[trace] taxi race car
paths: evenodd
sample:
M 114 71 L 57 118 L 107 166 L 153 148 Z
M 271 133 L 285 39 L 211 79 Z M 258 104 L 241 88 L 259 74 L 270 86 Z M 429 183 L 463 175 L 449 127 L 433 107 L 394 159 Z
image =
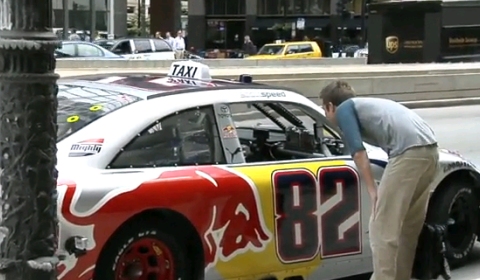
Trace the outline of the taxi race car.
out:
M 257 84 L 246 74 L 237 81 L 211 79 L 208 67 L 196 62 L 174 62 L 168 75 L 146 74 L 116 74 L 84 76 L 59 81 L 58 138 L 58 167 L 60 174 L 58 185 L 58 214 L 60 222 L 59 253 L 65 256 L 59 267 L 59 279 L 121 280 L 126 279 L 156 280 L 237 279 L 334 279 L 372 271 L 368 233 L 369 199 L 352 159 L 345 151 L 341 133 L 327 121 L 321 108 L 312 101 L 293 90 Z M 447 247 L 449 260 L 453 264 L 465 263 L 477 239 L 479 218 L 480 174 L 475 165 L 454 152 L 441 150 L 441 166 L 433 183 L 427 221 L 434 223 L 449 224 Z M 380 149 L 366 145 L 376 179 L 380 180 L 388 158 Z

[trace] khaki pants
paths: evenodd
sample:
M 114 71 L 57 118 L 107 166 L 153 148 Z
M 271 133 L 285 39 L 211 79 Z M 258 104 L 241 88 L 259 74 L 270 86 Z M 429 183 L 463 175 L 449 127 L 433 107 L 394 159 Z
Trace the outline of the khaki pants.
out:
M 410 280 L 418 238 L 421 232 L 425 219 L 431 183 L 437 170 L 439 154 L 436 145 L 428 146 L 411 148 L 404 153 L 390 160 L 384 172 L 378 191 L 376 214 L 370 218 L 370 239 L 373 256 L 374 273 L 370 280 Z
M 178 59 L 184 59 L 184 50 L 177 50 L 179 51 L 175 51 L 175 58 Z

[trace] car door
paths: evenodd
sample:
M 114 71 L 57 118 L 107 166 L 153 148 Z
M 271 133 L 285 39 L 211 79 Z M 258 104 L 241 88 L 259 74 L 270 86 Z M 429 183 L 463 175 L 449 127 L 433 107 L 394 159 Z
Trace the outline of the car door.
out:
M 314 49 L 313 48 L 311 43 L 307 43 L 299 45 L 299 53 L 298 51 L 299 58 L 310 58 L 315 57 Z
M 281 134 L 282 126 L 287 127 L 289 123 L 266 107 L 260 110 L 256 109 L 259 104 L 216 104 L 215 111 L 217 121 L 222 132 L 228 132 L 221 140 L 227 153 L 235 152 L 240 144 L 242 155 L 238 158 L 227 158 L 228 163 L 233 164 L 231 168 L 249 178 L 256 187 L 263 217 L 268 231 L 274 234 L 266 250 L 256 252 L 242 258 L 243 262 L 230 261 L 229 265 L 237 267 L 239 271 L 247 268 L 253 276 L 263 277 L 265 271 L 275 272 L 278 279 L 290 277 L 301 277 L 305 279 L 331 279 L 354 275 L 371 270 L 370 260 L 371 254 L 367 241 L 368 217 L 369 213 L 368 194 L 362 188 L 362 182 L 351 158 L 343 155 L 326 157 L 316 156 L 302 158 L 276 159 L 274 154 L 271 158 L 260 159 L 259 154 L 269 154 L 260 148 L 261 143 L 254 143 L 267 131 L 271 131 L 267 137 L 273 139 L 269 145 L 276 146 L 275 142 L 285 141 Z M 285 108 L 302 120 L 306 127 L 313 127 L 314 121 L 297 107 L 284 103 Z M 254 128 L 251 132 L 246 133 L 243 127 Z M 224 277 L 238 277 L 241 275 L 229 274 Z M 238 162 L 245 158 L 245 163 L 239 166 Z M 249 151 L 244 149 L 250 144 Z M 261 111 L 265 109 L 269 116 Z M 304 270 L 295 271 L 296 267 Z M 230 128 L 233 122 L 233 133 Z M 249 257 L 250 263 L 244 260 Z
M 160 118 L 146 127 L 125 146 L 112 161 L 107 168 L 116 170 L 136 168 L 150 168 L 154 167 L 159 168 L 177 166 L 220 164 L 226 163 L 225 157 L 220 144 L 214 116 L 212 106 L 199 107 L 189 108 Z
M 92 45 L 84 43 L 78 43 L 77 46 L 78 57 L 104 57 L 104 52 L 99 48 L 94 45 Z
M 285 52 L 285 54 L 284 58 L 289 59 L 294 59 L 299 57 L 299 46 L 297 45 L 287 45 Z
M 159 39 L 152 39 L 154 50 L 153 58 L 156 59 L 163 60 L 163 59 L 167 60 L 171 60 L 175 59 L 175 54 L 171 47 L 165 40 Z
M 116 45 L 112 46 L 111 51 L 116 54 L 124 57 L 129 58 L 133 56 L 133 51 L 131 42 L 130 41 L 132 40 L 120 40 Z
M 150 60 L 152 57 L 153 53 L 153 49 L 152 44 L 150 39 L 134 39 L 130 41 L 132 41 L 133 55 L 128 58 L 133 59 Z
M 61 48 L 57 50 L 55 50 L 57 56 L 55 57 L 62 58 L 70 58 L 77 57 L 77 47 L 75 43 L 63 43 Z

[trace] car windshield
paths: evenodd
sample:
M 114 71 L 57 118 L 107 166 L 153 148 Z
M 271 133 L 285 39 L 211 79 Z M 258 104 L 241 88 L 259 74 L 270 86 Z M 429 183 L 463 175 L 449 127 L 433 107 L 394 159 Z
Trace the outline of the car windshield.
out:
M 109 90 L 105 90 L 81 86 L 65 85 L 59 85 L 58 100 L 58 112 L 57 117 L 58 129 L 57 133 L 58 141 L 68 136 L 86 126 L 93 121 L 98 119 L 108 114 L 113 111 L 142 99 L 138 97 L 122 93 Z
M 283 45 L 265 45 L 259 50 L 258 55 L 280 55 L 283 53 L 284 47 Z

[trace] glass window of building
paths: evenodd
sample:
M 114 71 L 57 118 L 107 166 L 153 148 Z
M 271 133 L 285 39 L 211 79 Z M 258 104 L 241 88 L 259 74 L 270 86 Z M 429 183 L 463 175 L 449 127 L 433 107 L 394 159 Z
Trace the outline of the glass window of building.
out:
M 282 15 L 284 14 L 283 9 L 284 11 L 283 6 L 284 0 L 259 0 L 258 3 L 258 14 L 261 15 Z
M 348 11 L 352 12 L 356 15 L 360 15 L 361 14 L 362 6 L 362 0 L 353 0 L 353 1 L 348 3 L 346 7 Z
M 314 15 L 329 15 L 330 13 L 331 1 L 329 0 L 305 0 L 306 2 L 305 8 L 304 10 L 305 14 Z
M 271 15 L 282 15 L 286 14 L 291 15 L 330 15 L 330 0 L 258 0 L 258 14 L 266 16 Z M 286 8 L 284 13 L 284 4 L 286 4 Z
M 86 31 L 91 29 L 90 6 L 89 0 L 74 0 L 69 2 L 71 3 L 68 10 L 69 14 L 69 28 L 73 29 L 78 30 Z M 98 31 L 107 31 L 108 17 L 108 4 L 109 0 L 96 0 L 95 3 L 95 9 L 96 13 L 95 24 L 96 22 L 95 29 Z M 52 4 L 53 8 L 53 28 L 63 28 L 64 20 L 64 16 L 63 1 L 59 0 L 54 0 Z
M 286 13 L 294 15 L 328 15 L 330 12 L 330 0 L 287 0 L 287 6 Z
M 206 14 L 209 15 L 244 15 L 246 10 L 246 0 L 205 0 Z

